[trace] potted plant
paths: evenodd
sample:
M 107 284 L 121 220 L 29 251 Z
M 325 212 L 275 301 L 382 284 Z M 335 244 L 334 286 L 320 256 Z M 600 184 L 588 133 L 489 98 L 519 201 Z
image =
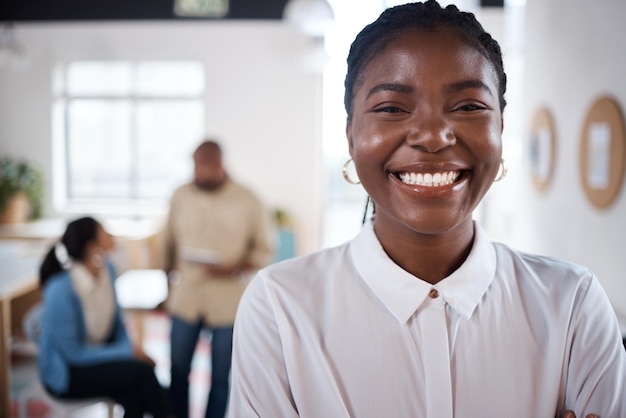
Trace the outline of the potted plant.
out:
M 273 212 L 274 221 L 277 228 L 276 233 L 277 234 L 274 258 L 273 262 L 284 260 L 295 256 L 295 235 L 293 229 L 292 220 L 290 214 L 285 210 L 281 208 L 275 208 Z
M 26 220 L 39 218 L 42 212 L 43 196 L 43 178 L 40 170 L 27 162 L 4 156 L 0 158 L 0 223 L 16 223 L 25 222 Z

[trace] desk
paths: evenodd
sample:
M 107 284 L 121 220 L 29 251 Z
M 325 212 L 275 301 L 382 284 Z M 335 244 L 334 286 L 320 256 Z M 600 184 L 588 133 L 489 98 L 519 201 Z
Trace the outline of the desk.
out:
M 152 269 L 135 269 L 127 271 L 118 277 L 115 282 L 115 288 L 119 304 L 122 309 L 133 317 L 136 331 L 136 343 L 141 347 L 143 343 L 145 314 L 154 309 L 167 298 L 168 290 L 168 282 L 166 273 L 162 270 Z
M 30 307 L 40 299 L 37 272 L 39 265 L 47 248 L 47 242 L 41 241 L 0 241 L 0 417 L 8 417 L 10 409 L 11 379 L 11 356 L 12 338 L 21 333 L 21 323 L 23 315 Z
M 45 253 L 53 242 L 64 232 L 67 220 L 60 218 L 52 218 L 21 224 L 0 224 L 0 417 L 8 417 L 10 409 L 11 379 L 11 356 L 12 338 L 22 334 L 22 318 L 27 309 L 40 299 L 37 275 L 38 269 Z M 157 235 L 160 225 L 159 219 L 153 218 L 134 219 L 129 218 L 109 218 L 101 220 L 105 228 L 117 238 L 118 247 L 111 257 L 119 272 L 129 269 L 140 269 L 158 265 Z M 143 332 L 143 313 L 138 313 L 138 329 Z M 152 292 L 150 285 L 139 293 Z M 166 290 L 167 294 L 167 281 L 165 281 Z
M 50 240 L 55 239 L 63 233 L 65 222 L 61 219 L 46 219 L 33 222 L 18 224 L 0 224 L 0 239 L 7 240 Z
M 159 255 L 160 251 L 159 233 L 162 221 L 157 218 L 139 218 L 118 217 L 99 219 L 107 231 L 111 233 L 116 239 L 117 247 L 112 253 L 112 257 L 117 269 L 121 272 L 130 269 L 159 268 L 161 263 Z M 65 229 L 68 220 L 60 218 L 48 218 L 22 224 L 0 224 L 0 240 L 41 241 L 52 242 L 60 237 Z

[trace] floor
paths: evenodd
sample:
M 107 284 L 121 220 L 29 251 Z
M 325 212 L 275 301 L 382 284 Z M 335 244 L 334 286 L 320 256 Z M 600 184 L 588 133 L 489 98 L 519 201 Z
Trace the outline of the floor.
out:
M 164 386 L 169 386 L 169 339 L 170 323 L 167 314 L 163 312 L 155 312 L 147 315 L 144 324 L 144 350 L 157 362 L 156 371 L 157 377 Z M 210 377 L 210 332 L 202 335 L 201 341 L 197 347 L 192 366 L 192 374 L 190 378 L 190 418 L 203 418 L 206 403 Z M 15 350 L 13 357 L 12 380 L 12 390 L 14 400 L 22 389 L 31 384 L 37 373 L 32 347 L 25 345 Z M 106 418 L 108 410 L 106 404 L 102 403 L 84 408 L 74 413 L 71 417 L 76 418 Z M 27 418 L 58 418 L 52 416 L 50 409 L 43 401 L 35 400 L 28 403 L 27 412 Z M 131 336 L 135 334 L 132 318 L 127 318 L 128 329 Z M 18 406 L 15 401 L 12 408 L 14 417 L 18 417 Z M 119 406 L 115 410 L 115 418 L 122 417 L 123 412 Z

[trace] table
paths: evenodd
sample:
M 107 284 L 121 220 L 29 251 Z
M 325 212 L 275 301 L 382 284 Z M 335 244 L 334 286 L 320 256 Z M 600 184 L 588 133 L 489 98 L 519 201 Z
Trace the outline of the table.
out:
M 21 334 L 21 321 L 25 312 L 40 299 L 37 272 L 44 253 L 47 249 L 48 242 L 43 241 L 0 241 L 0 417 L 10 417 L 11 373 L 11 349 L 14 336 Z
M 64 220 L 59 218 L 50 218 L 22 224 L 0 224 L 0 239 L 5 240 L 50 240 L 59 237 L 63 232 L 65 224 Z
M 97 218 L 103 225 L 116 239 L 117 246 L 112 255 L 115 264 L 119 271 L 130 269 L 157 268 L 161 267 L 159 232 L 163 221 L 156 217 L 135 218 L 123 217 L 105 217 L 101 219 Z M 47 218 L 23 224 L 0 224 L 0 240 L 41 241 L 52 242 L 60 237 L 64 230 L 68 220 L 61 218 Z
M 22 318 L 27 309 L 40 300 L 38 281 L 38 269 L 45 253 L 64 231 L 67 220 L 60 218 L 50 218 L 22 224 L 0 224 L 0 417 L 10 417 L 11 373 L 11 348 L 16 336 L 22 334 Z M 156 218 L 118 218 L 102 218 L 104 227 L 117 238 L 118 247 L 112 256 L 113 261 L 120 272 L 130 269 L 152 268 L 158 264 L 158 232 L 161 222 Z M 130 275 L 129 283 L 141 282 L 152 277 L 153 282 L 139 293 L 142 297 L 151 296 L 157 298 L 162 293 L 163 285 L 156 284 L 156 289 L 152 288 L 159 280 L 154 278 L 156 273 Z M 144 314 L 142 306 L 138 296 L 129 300 L 127 305 L 130 311 L 136 318 L 137 329 L 142 334 Z M 167 294 L 167 279 L 165 279 L 165 294 Z M 122 290 L 124 294 L 129 292 Z
M 122 274 L 116 279 L 115 288 L 120 307 L 133 318 L 136 331 L 136 343 L 141 347 L 143 343 L 145 316 L 167 298 L 168 290 L 168 281 L 166 273 L 162 270 L 154 269 L 131 269 Z

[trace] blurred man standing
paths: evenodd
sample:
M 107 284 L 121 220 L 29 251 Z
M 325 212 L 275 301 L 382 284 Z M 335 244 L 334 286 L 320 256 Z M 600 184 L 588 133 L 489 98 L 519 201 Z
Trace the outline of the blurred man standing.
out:
M 171 394 L 174 408 L 177 418 L 189 418 L 189 378 L 193 355 L 202 329 L 206 327 L 211 330 L 211 383 L 206 412 L 206 418 L 224 418 L 228 399 L 234 318 L 240 298 L 252 273 L 270 261 L 272 254 L 271 218 L 269 212 L 251 191 L 230 179 L 223 166 L 221 146 L 215 141 L 205 141 L 193 152 L 194 180 L 176 190 L 171 199 L 165 235 L 167 273 L 176 270 L 180 275 L 180 281 L 172 286 L 167 306 L 172 318 L 171 339 Z

